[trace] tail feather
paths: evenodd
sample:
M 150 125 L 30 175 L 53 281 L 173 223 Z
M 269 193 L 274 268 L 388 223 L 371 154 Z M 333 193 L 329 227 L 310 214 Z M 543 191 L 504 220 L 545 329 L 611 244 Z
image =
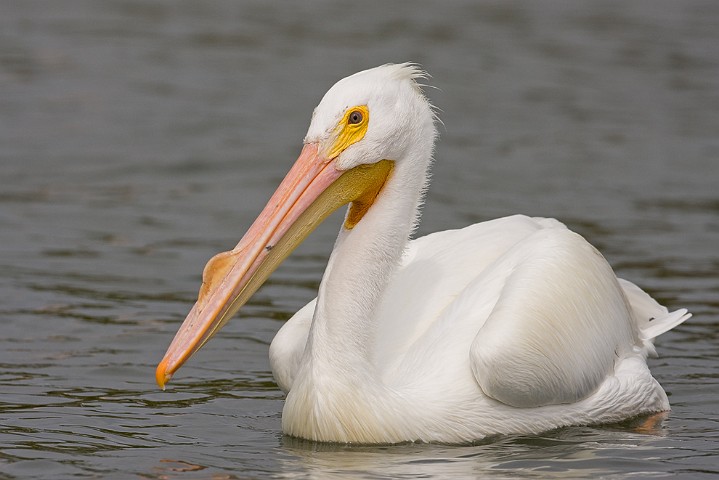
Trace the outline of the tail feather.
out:
M 648 294 L 631 282 L 619 278 L 619 282 L 634 313 L 636 319 L 639 339 L 647 354 L 656 356 L 656 352 L 653 344 L 654 339 L 664 333 L 672 329 L 692 316 L 686 309 L 681 309 L 671 312 L 665 307 L 661 305 Z
M 652 341 L 660 335 L 672 329 L 692 316 L 686 309 L 680 309 L 669 313 L 661 317 L 650 319 L 647 326 L 639 331 L 642 339 L 643 340 L 647 340 Z

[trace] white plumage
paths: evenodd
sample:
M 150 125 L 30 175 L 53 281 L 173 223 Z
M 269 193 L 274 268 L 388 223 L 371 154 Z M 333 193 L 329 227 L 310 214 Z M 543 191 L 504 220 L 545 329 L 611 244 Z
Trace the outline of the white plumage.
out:
M 322 155 L 343 146 L 337 156 L 323 160 L 343 172 L 390 159 L 393 167 L 375 196 L 360 198 L 368 206 L 355 224 L 350 210 L 332 253 L 317 297 L 281 327 L 270 348 L 270 359 L 276 382 L 288 394 L 283 414 L 283 430 L 288 434 L 320 441 L 372 443 L 393 443 L 406 441 L 467 442 L 495 434 L 538 432 L 566 425 L 614 422 L 644 413 L 669 410 L 666 394 L 647 369 L 646 356 L 654 353 L 653 339 L 690 317 L 684 309 L 670 313 L 633 284 L 617 278 L 598 250 L 556 220 L 513 216 L 409 240 L 418 218 L 421 200 L 427 182 L 436 132 L 432 110 L 416 81 L 425 75 L 411 64 L 381 66 L 341 80 L 326 94 L 314 113 L 305 142 Z M 344 132 L 346 113 L 359 106 L 368 118 L 365 132 L 356 135 Z M 176 368 L 164 360 L 157 378 L 167 379 Z M 246 245 L 241 242 L 229 255 L 245 254 Z M 212 325 L 226 322 L 224 312 Z
M 554 220 L 514 216 L 430 235 L 411 242 L 385 290 L 376 315 L 374 341 L 367 346 L 372 361 L 358 372 L 343 364 L 341 354 L 328 364 L 307 368 L 314 361 L 312 351 L 304 352 L 317 300 L 310 302 L 281 328 L 270 347 L 270 362 L 278 385 L 289 395 L 282 422 L 287 433 L 322 440 L 386 443 L 413 440 L 459 443 L 501 433 L 534 433 L 564 425 L 615 422 L 643 413 L 669 410 L 666 395 L 647 369 L 645 359 L 653 350 L 652 339 L 689 317 L 684 309 L 671 314 L 629 281 L 617 280 L 606 261 L 586 241 Z M 346 421 L 358 413 L 356 425 Z M 326 385 L 314 376 L 329 377 Z M 320 432 L 323 424 L 332 432 Z M 299 384 L 293 383 L 304 369 Z

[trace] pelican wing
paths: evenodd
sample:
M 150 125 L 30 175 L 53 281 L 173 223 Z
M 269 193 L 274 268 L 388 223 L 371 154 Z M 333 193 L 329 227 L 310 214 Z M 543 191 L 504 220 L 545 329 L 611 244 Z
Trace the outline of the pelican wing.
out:
M 317 301 L 316 297 L 293 315 L 280 329 L 271 343 L 269 351 L 269 359 L 274 378 L 280 389 L 286 394 L 290 391 L 300 365 L 307 341 L 312 319 Z
M 378 331 L 375 358 L 384 380 L 393 385 L 412 383 L 435 383 L 446 387 L 477 382 L 485 395 L 512 406 L 527 407 L 572 402 L 590 395 L 613 371 L 615 361 L 641 343 L 633 314 L 614 273 L 601 254 L 581 237 L 556 220 L 513 216 L 478 224 L 459 230 L 439 232 L 413 241 L 386 292 L 378 313 Z
M 485 394 L 501 402 L 517 407 L 536 407 L 545 405 L 576 402 L 590 395 L 613 371 L 616 361 L 630 352 L 638 340 L 635 320 L 614 273 L 602 255 L 580 236 L 557 222 L 534 233 L 508 250 L 499 261 L 503 263 L 500 270 L 508 272 L 500 293 L 488 317 L 478 332 L 470 349 L 470 362 L 474 376 Z
M 383 371 L 383 378 L 391 383 L 403 382 L 415 377 L 418 370 L 416 362 L 425 363 L 423 377 L 436 366 L 459 365 L 466 362 L 466 353 L 472 339 L 488 314 L 487 308 L 496 300 L 495 287 L 499 278 L 492 276 L 493 268 L 512 246 L 532 235 L 543 227 L 534 219 L 519 215 L 479 223 L 460 229 L 436 232 L 410 242 L 377 310 L 375 362 Z M 446 355 L 458 355 L 453 363 Z M 446 350 L 436 342 L 446 341 Z M 438 354 L 444 355 L 441 359 L 434 357 Z

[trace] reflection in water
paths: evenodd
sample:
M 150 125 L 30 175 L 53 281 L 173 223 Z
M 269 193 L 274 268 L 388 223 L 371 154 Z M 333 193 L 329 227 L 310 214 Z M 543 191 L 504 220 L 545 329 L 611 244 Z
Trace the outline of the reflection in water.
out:
M 577 427 L 557 430 L 545 436 L 520 437 L 512 436 L 494 438 L 469 446 L 451 446 L 410 444 L 381 447 L 320 444 L 288 437 L 283 437 L 282 444 L 294 457 L 285 460 L 284 478 L 310 477 L 315 478 L 352 478 L 359 475 L 381 478 L 473 478 L 491 475 L 496 478 L 513 478 L 546 473 L 555 478 L 595 478 L 599 475 L 622 471 L 627 466 L 621 466 L 627 451 L 632 451 L 632 456 L 650 458 L 655 455 L 654 438 L 627 430 L 604 428 L 589 429 Z
M 191 472 L 204 470 L 207 467 L 205 467 L 180 460 L 165 459 L 161 459 L 160 463 L 165 465 L 157 468 L 158 473 L 167 472 Z

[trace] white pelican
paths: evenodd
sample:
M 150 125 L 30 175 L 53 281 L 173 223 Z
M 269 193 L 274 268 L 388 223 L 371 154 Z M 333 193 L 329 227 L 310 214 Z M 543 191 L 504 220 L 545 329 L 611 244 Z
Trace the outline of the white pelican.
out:
M 580 236 L 553 219 L 512 216 L 411 240 L 428 178 L 436 134 L 434 114 L 417 81 L 427 76 L 413 64 L 383 65 L 342 79 L 327 92 L 314 112 L 300 157 L 235 249 L 218 254 L 206 264 L 198 299 L 157 368 L 156 379 L 162 388 L 176 370 L 230 319 L 272 272 L 327 214 L 348 203 L 349 207 L 315 299 L 299 311 L 279 330 L 270 347 L 270 362 L 278 386 L 287 394 L 282 419 L 284 433 L 317 441 L 371 443 L 394 443 L 408 441 L 463 443 L 495 434 L 533 433 L 568 425 L 614 422 L 645 413 L 669 410 L 668 397 L 647 368 L 646 355 L 655 353 L 652 340 L 691 316 L 684 309 L 671 313 L 630 282 L 618 279 L 602 255 Z

